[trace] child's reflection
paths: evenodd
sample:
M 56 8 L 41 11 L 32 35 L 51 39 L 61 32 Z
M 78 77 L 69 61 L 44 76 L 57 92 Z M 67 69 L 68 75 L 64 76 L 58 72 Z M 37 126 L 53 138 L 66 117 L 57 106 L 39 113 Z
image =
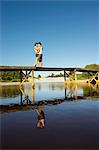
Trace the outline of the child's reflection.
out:
M 44 110 L 44 106 L 43 104 L 41 111 L 38 105 L 36 109 L 35 109 L 38 114 L 38 118 L 37 127 L 40 128 L 44 128 L 45 124 L 44 119 L 45 119 Z

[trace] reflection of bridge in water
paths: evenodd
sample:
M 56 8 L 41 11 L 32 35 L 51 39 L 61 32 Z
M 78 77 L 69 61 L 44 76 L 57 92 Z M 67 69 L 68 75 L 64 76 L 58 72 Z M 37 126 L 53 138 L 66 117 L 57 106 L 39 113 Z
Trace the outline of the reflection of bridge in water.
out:
M 78 90 L 79 90 L 78 86 L 79 88 L 78 84 L 70 83 L 69 84 L 65 84 L 64 86 L 57 85 L 60 87 L 58 88 L 63 88 L 64 90 L 64 100 L 71 100 L 82 99 L 94 96 L 95 97 L 99 97 L 99 85 L 98 83 L 94 85 L 92 84 L 88 85 L 90 86 L 86 86 L 84 85 L 83 91 L 83 95 L 81 95 L 83 96 L 79 95 Z M 31 91 L 30 89 L 28 94 L 26 94 L 25 93 L 25 92 L 22 86 L 20 87 L 21 93 L 21 104 L 25 102 L 23 101 L 22 100 L 23 95 L 25 100 L 27 96 L 28 95 L 27 102 L 27 104 L 33 103 L 31 104 L 37 103 L 35 99 L 35 89 L 31 88 Z M 55 88 L 55 84 L 53 83 L 50 85 L 53 90 Z M 29 102 L 29 98 L 30 94 L 32 98 L 32 100 L 33 101 Z M 52 100 L 47 100 L 50 101 Z
M 63 88 L 64 90 L 64 98 L 61 99 L 61 98 L 45 100 L 36 101 L 35 96 L 35 89 L 32 88 L 27 90 L 28 91 L 27 93 L 25 88 L 21 86 L 20 89 L 20 102 L 21 103 L 17 104 L 1 105 L 0 108 L 0 109 L 2 112 L 17 111 L 22 110 L 35 109 L 39 106 L 46 105 L 57 105 L 62 103 L 66 101 L 81 100 L 81 99 L 92 98 L 99 98 L 99 85 L 97 84 L 93 85 L 93 84 L 89 86 L 88 85 L 86 86 L 82 84 L 83 88 L 83 95 L 79 95 L 78 89 L 79 91 L 79 86 L 80 85 L 71 83 L 69 84 L 64 85 L 66 86 L 62 86 L 60 87 L 59 85 L 59 88 Z M 50 85 L 54 88 L 55 88 L 54 82 L 53 84 Z

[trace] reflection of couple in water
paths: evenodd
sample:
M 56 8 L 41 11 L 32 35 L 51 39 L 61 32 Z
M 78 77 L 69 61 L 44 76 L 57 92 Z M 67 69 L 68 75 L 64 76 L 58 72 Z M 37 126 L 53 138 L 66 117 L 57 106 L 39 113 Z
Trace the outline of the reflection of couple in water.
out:
M 31 104 L 31 102 L 28 95 L 25 95 L 25 99 L 23 101 L 24 104 Z
M 45 119 L 44 110 L 44 106 L 43 104 L 41 111 L 40 109 L 37 105 L 37 108 L 35 109 L 38 115 L 38 119 L 37 126 L 39 128 L 44 128 L 45 124 L 44 119 Z

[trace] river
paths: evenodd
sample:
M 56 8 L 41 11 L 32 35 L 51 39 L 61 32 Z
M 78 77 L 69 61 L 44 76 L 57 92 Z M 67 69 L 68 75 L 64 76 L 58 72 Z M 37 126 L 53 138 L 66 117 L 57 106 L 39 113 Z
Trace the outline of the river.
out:
M 17 85 L 4 86 L 0 86 L 0 103 L 1 137 L 1 149 L 22 149 L 26 150 L 35 149 L 90 149 L 99 149 L 99 85 L 94 85 L 89 86 L 86 84 L 76 85 L 72 84 L 63 86 L 65 84 L 56 82 L 54 83 L 35 83 L 35 89 L 32 89 L 30 85 L 26 84 L 21 88 Z

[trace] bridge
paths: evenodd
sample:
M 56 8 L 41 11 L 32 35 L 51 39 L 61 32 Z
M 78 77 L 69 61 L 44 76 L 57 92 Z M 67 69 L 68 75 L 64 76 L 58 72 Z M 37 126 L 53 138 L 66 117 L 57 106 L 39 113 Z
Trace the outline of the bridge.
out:
M 66 84 L 66 74 L 70 79 L 70 72 L 74 73 L 74 79 L 76 83 L 77 80 L 77 72 L 87 72 L 89 77 L 92 72 L 93 74 L 94 72 L 95 76 L 93 79 L 95 80 L 95 82 L 99 81 L 99 69 L 95 70 L 97 69 L 92 69 L 76 68 L 71 68 L 55 67 L 42 67 L 26 66 L 0 66 L 0 72 L 3 71 L 19 71 L 20 73 L 20 81 L 21 85 L 23 84 L 25 80 L 29 75 L 32 71 L 32 85 L 34 88 L 34 71 L 63 71 L 64 73 L 64 81 Z M 25 79 L 23 81 L 23 77 L 24 75 Z
M 71 71 L 86 72 L 91 72 L 95 73 L 99 72 L 99 69 L 95 70 L 97 69 L 91 69 L 77 68 L 70 68 L 56 67 L 41 67 L 27 66 L 0 66 L 0 71 L 33 71 L 31 70 L 38 71 Z

